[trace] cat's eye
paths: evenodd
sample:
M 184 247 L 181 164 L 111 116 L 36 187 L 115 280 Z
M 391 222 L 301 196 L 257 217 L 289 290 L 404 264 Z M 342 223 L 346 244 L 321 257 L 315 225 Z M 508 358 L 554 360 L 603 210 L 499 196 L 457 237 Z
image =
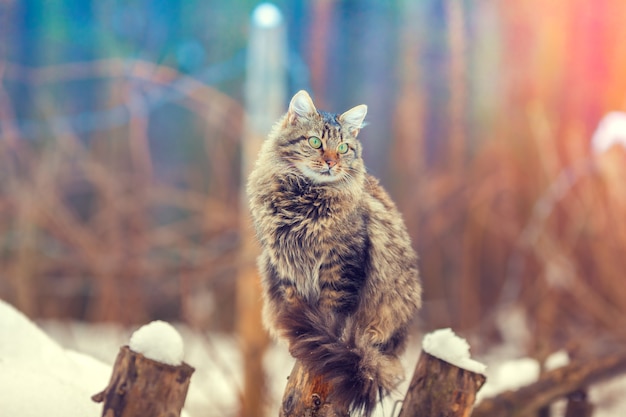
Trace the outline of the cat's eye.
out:
M 348 152 L 349 146 L 348 148 L 348 144 L 344 143 L 342 143 L 338 146 L 337 150 L 340 154 L 344 154 Z
M 313 136 L 308 139 L 308 141 L 309 145 L 313 148 L 315 149 L 319 149 L 322 145 L 322 143 L 320 139 L 317 137 Z

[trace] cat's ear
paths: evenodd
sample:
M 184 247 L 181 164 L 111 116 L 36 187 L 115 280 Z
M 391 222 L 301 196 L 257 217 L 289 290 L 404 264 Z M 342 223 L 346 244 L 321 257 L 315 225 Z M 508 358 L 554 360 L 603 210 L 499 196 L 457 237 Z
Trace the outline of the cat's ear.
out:
M 313 115 L 318 113 L 309 94 L 305 90 L 301 90 L 295 94 L 291 100 L 289 107 L 288 114 L 288 121 L 293 124 L 299 118 L 309 118 Z
M 361 128 L 365 126 L 364 119 L 367 113 L 367 106 L 363 104 L 354 107 L 351 109 L 345 112 L 339 117 L 339 121 L 343 124 L 346 125 L 350 133 L 355 137 L 357 136 Z

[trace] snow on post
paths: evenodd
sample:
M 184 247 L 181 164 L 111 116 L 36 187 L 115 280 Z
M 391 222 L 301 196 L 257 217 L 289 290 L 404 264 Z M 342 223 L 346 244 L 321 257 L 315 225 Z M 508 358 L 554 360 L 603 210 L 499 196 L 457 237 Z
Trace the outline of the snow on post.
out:
M 486 365 L 471 359 L 469 351 L 470 346 L 466 340 L 459 337 L 449 328 L 440 329 L 426 335 L 423 340 L 422 347 L 425 352 L 433 356 L 460 368 L 476 373 L 484 374 L 486 370 Z
M 141 353 L 144 357 L 170 365 L 177 366 L 182 363 L 183 355 L 183 341 L 181 336 L 171 324 L 161 321 L 153 321 L 134 332 L 131 337 L 129 346 L 131 350 L 137 353 Z
M 151 416 L 158 417 L 179 417 L 183 407 L 194 368 L 183 362 L 183 342 L 181 336 L 170 324 L 160 321 L 155 321 L 137 330 L 131 337 L 130 346 L 121 347 L 115 363 L 109 384 L 105 390 L 91 397 L 95 402 L 104 402 L 102 416 L 111 415 L 129 417 Z
M 428 334 L 424 337 L 421 354 L 417 364 L 407 393 L 399 417 L 410 417 L 442 415 L 450 417 L 465 417 L 470 415 L 477 393 L 486 381 L 484 374 L 486 367 L 481 363 L 471 359 L 469 352 L 469 344 L 463 339 L 455 335 L 451 329 L 441 329 Z

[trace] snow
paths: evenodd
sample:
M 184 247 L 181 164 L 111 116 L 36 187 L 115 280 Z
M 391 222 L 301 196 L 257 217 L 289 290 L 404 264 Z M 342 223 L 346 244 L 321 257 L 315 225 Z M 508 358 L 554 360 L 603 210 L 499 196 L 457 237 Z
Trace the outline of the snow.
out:
M 426 335 L 423 340 L 422 346 L 425 352 L 442 360 L 458 367 L 475 373 L 484 374 L 487 366 L 470 358 L 469 345 L 467 341 L 459 337 L 449 328 L 437 330 Z
M 514 390 L 530 384 L 536 382 L 540 373 L 540 365 L 537 360 L 530 358 L 519 358 L 517 359 L 509 360 L 496 364 L 490 364 L 489 371 L 486 373 L 487 379 L 486 383 L 478 393 L 477 398 L 478 403 L 484 398 L 493 397 L 500 393 L 510 390 Z
M 626 149 L 626 113 L 614 111 L 609 113 L 602 119 L 593 135 L 591 142 L 592 150 L 597 154 L 603 153 L 609 149 L 614 145 L 620 145 Z
M 570 362 L 569 354 L 564 350 L 560 350 L 553 353 L 546 358 L 544 365 L 545 370 L 548 371 L 554 370 L 560 368 L 569 364 Z
M 196 369 L 192 376 L 182 415 L 193 416 L 207 416 L 207 410 L 213 410 L 214 414 L 226 417 L 233 417 L 237 415 L 243 381 L 242 377 L 243 373 L 241 352 L 236 336 L 214 332 L 207 334 L 193 330 L 183 324 L 176 323 L 175 327 L 184 339 L 184 360 Z M 95 357 L 112 365 L 121 347 L 127 345 L 134 329 L 129 329 L 116 324 L 104 323 L 63 322 L 47 320 L 40 323 L 45 332 L 66 346 L 84 353 L 86 357 Z M 287 375 L 277 375 L 276 383 L 283 386 Z M 290 356 L 286 351 L 283 356 L 277 353 L 279 360 L 286 361 Z M 103 390 L 110 376 L 110 367 L 106 382 L 91 394 Z M 276 370 L 275 366 L 268 370 Z M 273 346 L 268 353 L 274 350 Z
M 594 410 L 593 417 L 607 417 L 626 416 L 626 402 L 624 394 L 626 391 L 626 374 L 618 377 L 592 385 L 589 389 L 589 401 L 595 406 Z
M 2 415 L 21 417 L 74 417 L 95 416 L 101 414 L 101 406 L 91 400 L 91 396 L 106 387 L 110 374 L 110 367 L 94 359 L 78 353 L 64 350 L 21 313 L 10 305 L 0 300 L 0 373 L 0 411 Z
M 172 325 L 163 321 L 157 320 L 143 326 L 132 334 L 129 346 L 134 352 L 140 353 L 147 358 L 163 363 L 174 366 L 178 366 L 182 363 L 184 350 L 182 337 Z
M 121 346 L 128 343 L 131 331 L 118 325 L 74 322 L 41 322 L 39 327 L 14 308 L 0 300 L 0 404 L 0 414 L 15 417 L 85 417 L 101 415 L 103 405 L 92 402 L 91 396 L 103 390 L 108 384 L 112 365 Z M 185 360 L 195 368 L 182 415 L 191 417 L 211 415 L 233 417 L 237 415 L 243 382 L 243 361 L 238 340 L 234 335 L 215 333 L 204 334 L 177 323 L 176 328 L 185 342 Z M 514 354 L 524 354 L 517 333 L 512 341 L 507 341 L 506 346 L 492 347 L 487 353 L 489 367 L 485 372 L 488 381 L 478 393 L 478 400 L 495 395 L 505 390 L 516 389 L 537 380 L 540 368 L 537 361 L 527 358 L 511 359 Z M 268 374 L 266 415 L 276 415 L 293 361 L 284 345 L 271 345 L 265 355 L 264 365 Z M 589 397 L 595 407 L 594 417 L 626 416 L 626 375 L 593 385 L 589 390 Z M 452 356 L 462 363 L 469 358 L 469 346 L 449 329 L 442 329 L 425 336 L 422 348 L 435 356 Z M 383 403 L 375 412 L 374 417 L 397 415 L 397 401 L 404 398 L 421 346 L 415 341 L 410 344 L 402 359 L 406 373 L 405 381 Z M 562 350 L 548 357 L 545 364 L 547 370 L 567 364 L 567 354 Z M 561 408 L 553 407 L 553 417 L 563 416 L 564 402 L 560 400 Z

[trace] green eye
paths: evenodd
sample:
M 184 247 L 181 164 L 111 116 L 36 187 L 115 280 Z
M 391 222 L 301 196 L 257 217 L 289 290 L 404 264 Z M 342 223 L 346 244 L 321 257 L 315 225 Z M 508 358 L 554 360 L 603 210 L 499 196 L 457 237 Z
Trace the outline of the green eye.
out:
M 346 143 L 342 143 L 338 146 L 337 151 L 342 154 L 343 154 L 347 153 L 349 148 L 347 144 Z
M 308 141 L 309 145 L 313 148 L 315 149 L 319 149 L 322 145 L 322 143 L 320 139 L 317 137 L 313 136 L 308 139 Z

